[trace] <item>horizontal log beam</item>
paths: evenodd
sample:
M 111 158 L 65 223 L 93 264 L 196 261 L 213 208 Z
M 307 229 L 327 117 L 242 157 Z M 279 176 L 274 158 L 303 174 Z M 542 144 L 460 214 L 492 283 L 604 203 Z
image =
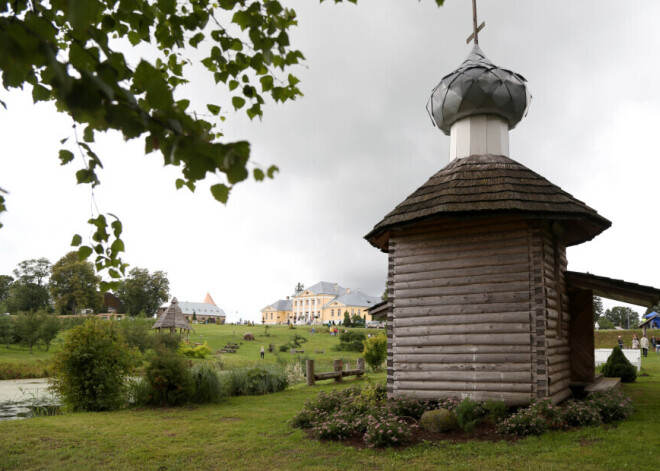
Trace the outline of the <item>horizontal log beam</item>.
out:
M 425 326 L 396 327 L 395 334 L 398 339 L 406 337 L 414 337 L 440 335 L 447 335 L 470 334 L 478 330 L 480 334 L 495 334 L 520 333 L 530 333 L 530 328 L 529 324 L 517 323 L 497 323 L 481 325 L 476 330 L 476 324 L 472 323 L 464 324 Z
M 472 382 L 446 381 L 400 381 L 394 380 L 395 388 L 402 390 L 412 390 L 419 391 L 424 390 L 443 391 L 472 392 L 476 391 L 491 392 L 497 391 L 508 392 L 516 392 L 520 393 L 527 392 L 531 392 L 532 388 L 531 384 L 518 383 Z
M 492 313 L 474 314 L 464 315 L 466 314 L 453 315 L 449 314 L 445 315 L 413 317 L 405 317 L 394 319 L 393 324 L 397 329 L 405 327 L 422 326 L 447 325 L 454 325 L 463 323 L 469 320 L 473 325 L 498 322 L 499 323 L 529 323 L 530 315 L 529 311 L 514 312 Z
M 395 320 L 408 317 L 439 316 L 446 315 L 494 313 L 502 313 L 528 311 L 530 308 L 529 300 L 515 302 L 504 302 L 498 303 L 492 302 L 488 304 L 459 304 L 449 305 L 421 306 L 403 307 L 395 306 L 393 310 L 393 316 Z
M 526 354 L 531 353 L 531 347 L 529 344 L 519 345 L 493 345 L 474 344 L 470 345 L 456 345 L 434 346 L 422 346 L 418 345 L 408 346 L 399 346 L 393 347 L 393 352 L 397 354 L 448 354 L 452 353 L 459 354 L 482 354 L 505 353 L 522 353 Z
M 395 381 L 414 381 L 439 383 L 449 382 L 458 384 L 468 389 L 483 389 L 479 386 L 472 383 L 490 383 L 489 388 L 492 384 L 512 386 L 521 383 L 528 385 L 532 383 L 532 375 L 530 371 L 524 372 L 502 372 L 480 371 L 402 371 L 395 368 L 394 373 L 394 377 Z M 522 391 L 528 391 L 527 386 Z
M 475 401 L 499 400 L 503 401 L 510 406 L 522 406 L 530 404 L 532 399 L 531 394 L 527 393 L 500 392 L 488 391 L 473 391 L 469 392 L 463 391 L 436 391 L 414 390 L 398 389 L 394 391 L 394 396 L 408 396 L 428 400 L 437 400 L 440 398 L 455 398 L 462 399 L 467 397 Z
M 499 303 L 530 302 L 530 291 L 516 291 L 518 292 L 496 293 L 488 293 L 448 296 L 436 296 L 409 298 L 400 299 L 395 297 L 394 306 L 396 318 L 397 313 L 397 309 L 404 307 L 417 307 L 446 305 L 472 304 L 489 303 Z
M 445 354 L 395 354 L 393 358 L 396 366 L 402 363 L 431 362 L 446 363 L 470 362 L 475 363 L 494 363 L 498 364 L 507 362 L 514 363 L 519 363 L 530 364 L 532 357 L 532 353 L 474 354 L 454 354 L 449 353 Z
M 418 345 L 528 345 L 530 342 L 530 334 L 526 333 L 505 333 L 496 335 L 484 334 L 471 334 L 447 335 L 432 335 L 424 337 L 398 337 L 395 333 L 395 341 L 397 346 Z
M 463 285 L 453 286 L 403 289 L 396 286 L 395 291 L 396 301 L 412 298 L 460 295 L 473 295 L 487 293 L 487 294 L 530 291 L 530 284 L 528 280 L 517 282 L 476 283 Z
M 464 372 L 469 371 L 508 372 L 525 372 L 531 376 L 531 366 L 528 361 L 523 363 L 513 363 L 509 362 L 503 363 L 422 363 L 418 362 L 414 363 L 407 363 L 397 362 L 396 369 L 397 372 L 408 371 L 421 371 L 428 372 L 449 371 Z
M 442 279 L 456 279 L 473 276 L 488 274 L 492 277 L 513 273 L 525 274 L 529 277 L 529 263 L 523 263 L 523 264 L 495 265 L 487 267 L 487 271 L 483 266 L 470 266 L 459 268 L 440 267 L 436 269 L 423 272 L 412 271 L 408 273 L 394 273 L 392 279 L 397 287 L 399 283 L 429 280 Z

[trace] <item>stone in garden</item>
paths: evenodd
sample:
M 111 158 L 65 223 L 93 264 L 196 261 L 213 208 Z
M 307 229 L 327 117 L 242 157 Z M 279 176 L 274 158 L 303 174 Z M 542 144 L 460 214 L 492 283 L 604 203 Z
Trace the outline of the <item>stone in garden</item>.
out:
M 455 415 L 446 409 L 438 409 L 436 410 L 426 411 L 422 416 L 419 423 L 420 427 L 421 428 L 426 431 L 437 433 L 449 432 L 457 427 L 457 419 Z

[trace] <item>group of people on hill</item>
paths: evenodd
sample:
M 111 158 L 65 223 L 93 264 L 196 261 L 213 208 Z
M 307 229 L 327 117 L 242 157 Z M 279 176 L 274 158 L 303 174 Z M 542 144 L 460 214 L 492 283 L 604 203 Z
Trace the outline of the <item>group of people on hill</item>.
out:
M 644 357 L 647 357 L 649 348 L 649 346 L 656 351 L 656 355 L 660 353 L 660 339 L 658 339 L 654 336 L 651 337 L 650 342 L 646 335 L 642 336 L 641 341 L 636 334 L 633 334 L 632 345 L 631 344 L 632 349 L 642 349 L 642 353 Z M 624 348 L 624 344 L 621 334 L 618 337 L 618 346 L 622 349 Z

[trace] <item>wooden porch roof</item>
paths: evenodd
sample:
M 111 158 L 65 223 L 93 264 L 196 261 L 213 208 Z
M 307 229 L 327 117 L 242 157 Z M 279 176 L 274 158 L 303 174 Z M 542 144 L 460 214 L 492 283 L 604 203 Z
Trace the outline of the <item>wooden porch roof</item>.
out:
M 385 321 L 387 317 L 388 308 L 391 306 L 391 302 L 384 300 L 369 308 L 368 311 L 372 316 L 373 319 L 381 321 Z
M 565 274 L 568 288 L 587 289 L 593 290 L 593 294 L 597 296 L 646 307 L 655 306 L 660 300 L 660 289 L 628 282 L 621 280 L 604 277 L 586 273 L 567 271 Z

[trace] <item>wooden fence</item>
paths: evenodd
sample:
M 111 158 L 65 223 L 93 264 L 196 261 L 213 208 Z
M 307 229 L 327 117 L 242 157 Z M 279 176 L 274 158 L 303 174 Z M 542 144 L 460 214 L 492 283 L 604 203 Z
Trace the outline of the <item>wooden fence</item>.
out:
M 358 358 L 356 368 L 354 369 L 349 369 L 347 364 L 345 369 L 343 369 L 342 360 L 334 360 L 333 365 L 333 371 L 325 373 L 315 373 L 314 368 L 314 360 L 306 360 L 307 380 L 307 385 L 312 387 L 315 383 L 315 381 L 332 379 L 336 382 L 342 382 L 344 377 L 351 376 L 361 377 L 365 372 L 365 363 L 364 358 Z

